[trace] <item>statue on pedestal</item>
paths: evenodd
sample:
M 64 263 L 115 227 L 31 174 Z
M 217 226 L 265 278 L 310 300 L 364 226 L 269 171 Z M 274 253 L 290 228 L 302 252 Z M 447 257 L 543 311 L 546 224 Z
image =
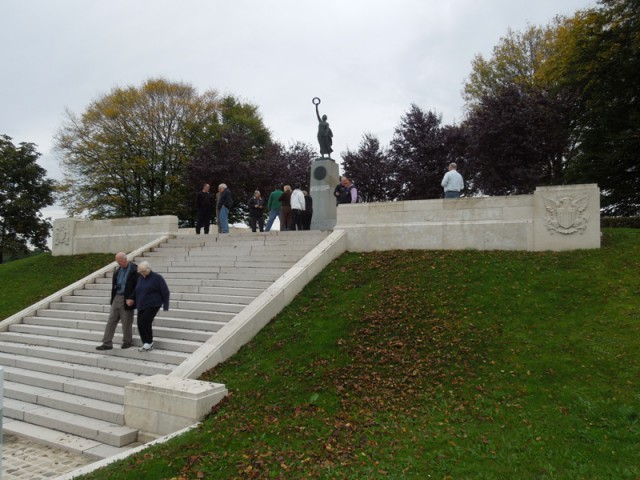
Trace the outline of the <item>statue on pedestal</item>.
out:
M 316 112 L 319 124 L 318 128 L 318 132 L 317 136 L 320 147 L 320 151 L 322 158 L 326 154 L 329 159 L 332 151 L 332 140 L 333 134 L 327 121 L 327 115 L 320 116 L 318 106 L 321 102 L 318 97 L 313 97 L 312 102 L 316 108 Z

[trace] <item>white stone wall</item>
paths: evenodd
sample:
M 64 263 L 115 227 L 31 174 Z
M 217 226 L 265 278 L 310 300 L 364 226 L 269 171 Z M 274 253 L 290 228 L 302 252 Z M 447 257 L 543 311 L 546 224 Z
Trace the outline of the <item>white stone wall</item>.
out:
M 154 216 L 152 217 L 124 218 L 116 219 L 91 221 L 82 219 L 70 218 L 58 219 L 53 223 L 52 256 L 84 254 L 89 253 L 116 253 L 120 251 L 130 252 L 164 235 L 176 234 L 178 230 L 178 218 L 174 216 Z
M 594 184 L 551 187 L 539 187 L 533 195 L 489 197 L 474 197 L 446 200 L 442 199 L 363 204 L 348 204 L 338 206 L 336 230 L 346 230 L 348 234 L 348 251 L 367 251 L 401 249 L 434 249 L 457 250 L 461 249 L 494 250 L 555 251 L 600 247 L 599 188 Z

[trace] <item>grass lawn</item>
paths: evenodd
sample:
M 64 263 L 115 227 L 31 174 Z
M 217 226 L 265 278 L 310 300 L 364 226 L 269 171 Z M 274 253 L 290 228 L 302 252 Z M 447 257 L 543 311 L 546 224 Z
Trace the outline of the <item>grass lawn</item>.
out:
M 92 254 L 73 256 L 58 256 L 54 257 L 49 254 L 40 254 L 0 265 L 0 320 L 4 319 L 101 268 L 114 261 L 114 254 Z
M 233 358 L 207 373 L 201 379 L 225 383 L 231 394 L 197 429 L 81 478 L 90 479 L 456 479 L 640 479 L 640 392 L 640 230 L 607 229 L 601 249 L 559 253 L 448 251 L 399 251 L 365 254 L 347 253 L 331 264 L 279 315 Z

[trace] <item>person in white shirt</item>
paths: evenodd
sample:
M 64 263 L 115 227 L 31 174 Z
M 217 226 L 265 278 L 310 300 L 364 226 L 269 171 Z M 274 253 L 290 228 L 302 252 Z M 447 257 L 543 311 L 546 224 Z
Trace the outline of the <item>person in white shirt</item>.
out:
M 303 218 L 305 210 L 305 200 L 303 191 L 301 190 L 299 186 L 296 186 L 291 195 L 291 207 L 293 214 L 293 218 L 296 230 L 303 230 Z
M 463 178 L 460 173 L 457 172 L 457 167 L 456 163 L 450 163 L 448 168 L 448 172 L 444 176 L 441 185 L 444 189 L 444 199 L 454 199 L 460 197 L 460 193 L 464 186 Z

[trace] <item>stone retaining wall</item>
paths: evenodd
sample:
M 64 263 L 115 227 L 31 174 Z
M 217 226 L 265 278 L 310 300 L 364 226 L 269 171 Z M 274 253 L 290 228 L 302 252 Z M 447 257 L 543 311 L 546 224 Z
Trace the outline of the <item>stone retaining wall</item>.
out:
M 92 221 L 74 218 L 55 219 L 53 227 L 52 256 L 73 255 L 91 253 L 116 253 L 120 251 L 129 252 L 160 237 L 178 233 L 178 218 L 174 216 L 156 216 L 152 217 L 126 218 Z
M 456 250 L 463 249 L 492 250 L 557 251 L 596 248 L 600 248 L 600 192 L 596 184 L 538 187 L 533 195 L 490 197 L 472 197 L 448 200 L 426 200 L 363 204 L 339 205 L 335 230 L 346 230 L 348 234 L 348 251 L 366 251 L 400 249 L 433 249 Z

